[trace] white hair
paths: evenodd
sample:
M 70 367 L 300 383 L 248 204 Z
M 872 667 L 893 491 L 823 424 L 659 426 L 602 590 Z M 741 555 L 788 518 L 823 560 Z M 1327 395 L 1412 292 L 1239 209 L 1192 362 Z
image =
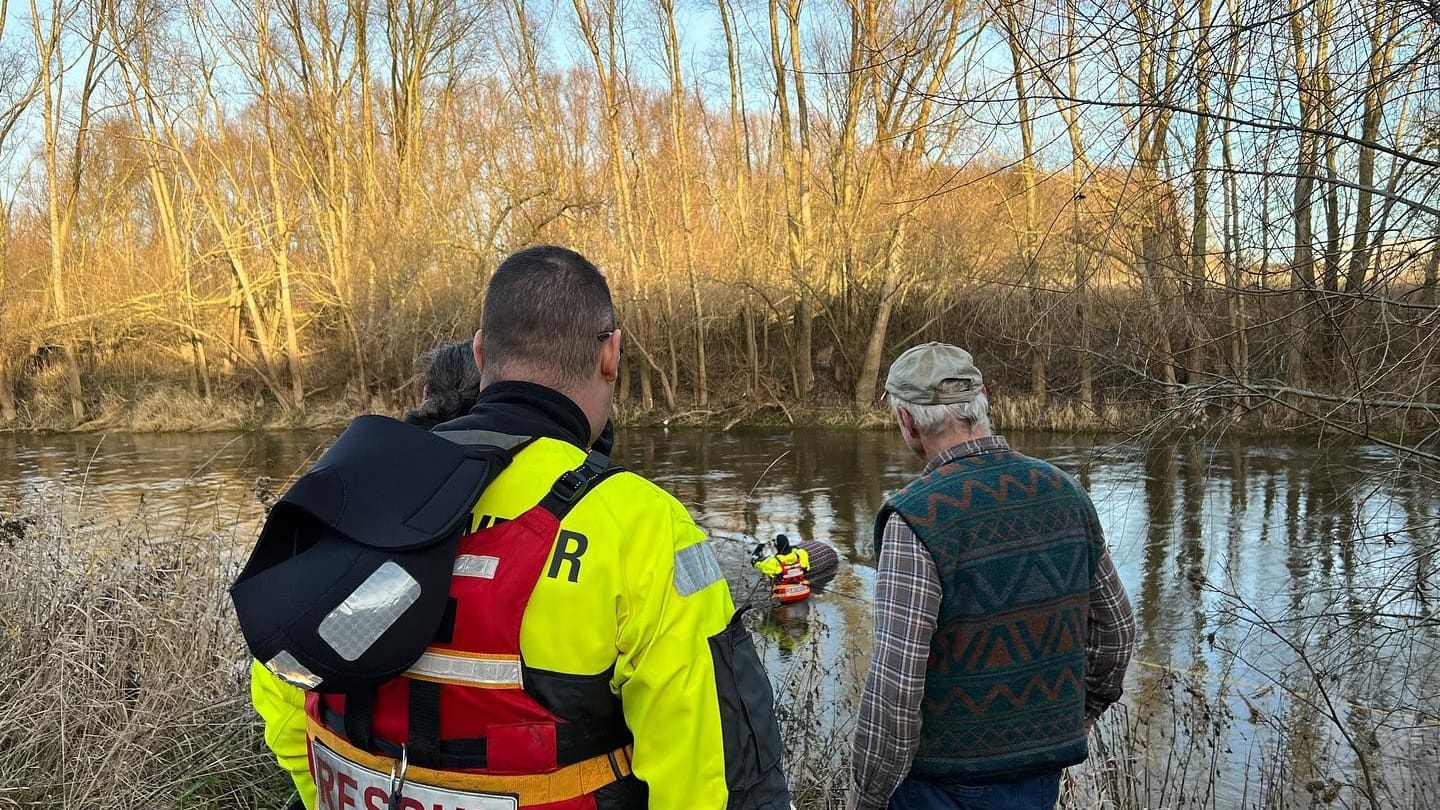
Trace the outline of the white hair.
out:
M 899 399 L 891 394 L 890 400 L 893 412 L 898 422 L 900 407 L 909 413 L 918 433 L 927 436 L 935 436 L 943 434 L 955 427 L 961 427 L 970 432 L 990 431 L 988 398 L 983 389 L 972 402 L 932 405 L 918 404 Z M 965 385 L 963 381 L 947 381 L 941 385 L 942 391 L 952 385 Z

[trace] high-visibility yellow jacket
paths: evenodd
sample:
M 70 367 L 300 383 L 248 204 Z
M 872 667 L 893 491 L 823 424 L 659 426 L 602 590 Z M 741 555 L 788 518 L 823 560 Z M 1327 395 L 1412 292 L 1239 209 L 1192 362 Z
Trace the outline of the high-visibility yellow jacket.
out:
M 784 796 L 777 737 L 771 729 L 751 729 L 744 715 L 771 710 L 769 688 L 761 674 L 763 700 L 755 700 L 756 684 L 740 685 L 750 693 L 749 706 L 724 706 L 719 691 L 733 691 L 739 678 L 727 661 L 715 661 L 732 636 L 716 641 L 730 626 L 734 608 L 729 590 L 702 533 L 677 500 L 639 475 L 623 471 L 600 482 L 563 519 L 561 537 L 572 531 L 586 537 L 582 554 L 572 540 L 558 555 L 554 549 L 527 607 L 521 627 L 521 651 L 528 668 L 578 675 L 595 675 L 613 668 L 609 687 L 621 700 L 625 721 L 634 735 L 633 772 L 648 785 L 651 810 L 722 810 L 729 800 L 725 735 L 751 735 L 760 741 L 745 745 L 745 757 L 758 758 Z M 542 437 L 526 447 L 485 491 L 472 510 L 472 529 L 515 517 L 540 501 L 560 474 L 581 464 L 586 453 L 570 443 Z M 256 664 L 251 693 L 266 724 L 266 739 L 282 766 L 292 774 L 308 809 L 315 806 L 315 791 L 307 766 L 303 695 Z M 766 802 L 756 807 L 787 807 Z
M 774 577 L 780 575 L 786 565 L 798 565 L 803 569 L 809 570 L 810 560 L 808 551 L 802 548 L 793 548 L 789 553 L 772 555 L 754 563 L 754 567 L 767 576 Z

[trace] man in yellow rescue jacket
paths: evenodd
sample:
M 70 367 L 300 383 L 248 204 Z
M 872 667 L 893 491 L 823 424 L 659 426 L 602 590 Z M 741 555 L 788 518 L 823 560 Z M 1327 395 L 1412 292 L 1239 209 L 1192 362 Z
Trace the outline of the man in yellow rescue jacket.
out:
M 575 502 L 541 515 L 543 546 L 526 562 L 523 537 L 502 538 L 494 532 L 532 521 L 570 472 L 589 468 L 597 454 L 586 455 L 609 418 L 619 363 L 621 339 L 605 278 L 587 259 L 566 249 L 544 245 L 511 255 L 495 272 L 485 293 L 482 325 L 472 344 L 483 387 L 471 414 L 436 427 L 435 432 L 530 437 L 474 504 L 456 562 L 446 626 L 411 669 L 379 687 L 372 701 L 302 692 L 257 663 L 252 670 L 252 697 L 266 724 L 266 740 L 309 808 L 513 807 L 558 810 L 789 810 L 771 689 L 704 534 L 674 498 L 639 475 L 610 468 L 595 476 Z M 514 656 L 494 655 L 494 644 L 504 645 L 506 616 L 516 624 Z

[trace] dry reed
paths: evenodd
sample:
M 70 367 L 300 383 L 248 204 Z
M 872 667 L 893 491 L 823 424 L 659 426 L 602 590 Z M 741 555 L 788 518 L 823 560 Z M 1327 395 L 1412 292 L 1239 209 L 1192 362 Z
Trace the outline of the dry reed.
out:
M 246 658 L 224 590 L 236 565 L 236 539 L 226 530 L 151 533 L 145 514 L 72 520 L 59 517 L 73 510 L 54 508 L 37 515 L 10 516 L 0 545 L 0 808 L 251 808 L 280 806 L 286 784 L 267 753 L 247 699 Z

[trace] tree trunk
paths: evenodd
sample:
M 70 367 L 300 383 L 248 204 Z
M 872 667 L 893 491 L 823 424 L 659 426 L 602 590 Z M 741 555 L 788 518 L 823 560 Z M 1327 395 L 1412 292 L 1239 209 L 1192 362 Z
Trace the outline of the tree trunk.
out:
M 732 161 L 734 176 L 733 220 L 736 239 L 736 249 L 743 277 L 748 281 L 753 280 L 751 256 L 753 249 L 748 216 L 751 202 L 749 192 L 751 142 L 745 110 L 742 56 L 732 12 L 728 0 L 718 0 L 717 4 L 721 19 L 726 45 L 727 74 L 729 81 L 729 108 L 731 135 L 736 144 Z M 740 305 L 743 325 L 748 372 L 747 377 L 747 394 L 758 395 L 760 386 L 760 362 L 755 333 L 755 317 L 752 308 L 752 295 L 748 287 L 743 294 Z
M 899 286 L 898 281 L 900 270 L 897 265 L 906 237 L 908 219 L 901 217 L 892 230 L 886 254 L 881 295 L 867 343 L 859 378 L 856 384 L 853 404 L 856 410 L 864 410 L 874 405 L 877 393 L 879 373 L 884 354 L 886 334 Z
M 801 404 L 807 403 L 815 381 L 813 367 L 813 310 L 810 296 L 801 290 L 796 310 L 796 338 L 794 356 L 795 377 L 797 398 Z
M 1008 0 L 1003 8 L 1007 45 L 1011 55 L 1012 77 L 1016 95 L 1021 148 L 1019 172 L 1024 200 L 1024 220 L 1022 224 L 1021 253 L 1030 318 L 1029 343 L 1031 394 L 1039 406 L 1044 407 L 1048 395 L 1047 378 L 1048 348 L 1042 340 L 1047 331 L 1044 324 L 1045 310 L 1041 287 L 1042 281 L 1037 244 L 1038 196 L 1037 192 L 1034 130 L 1028 91 L 1022 26 L 1017 14 L 1015 0 Z
M 1078 335 L 1076 340 L 1078 356 L 1078 399 L 1082 411 L 1089 414 L 1097 413 L 1094 386 L 1093 357 L 1090 349 L 1091 309 L 1088 272 L 1089 266 L 1083 222 L 1083 206 L 1086 199 L 1086 175 L 1088 163 L 1079 111 L 1062 97 L 1079 98 L 1079 56 L 1075 45 L 1076 5 L 1072 3 L 1066 5 L 1065 35 L 1066 67 L 1066 93 L 1062 93 L 1046 71 L 1040 74 L 1054 92 L 1056 109 L 1064 121 L 1071 149 L 1071 262 Z
M 84 422 L 86 414 L 83 401 L 84 391 L 80 368 L 80 359 L 72 344 L 62 344 L 64 353 L 66 357 L 67 387 L 72 408 L 72 416 L 76 425 Z
M 638 371 L 640 382 L 641 410 L 647 413 L 653 411 L 655 406 L 653 392 L 653 387 L 650 368 L 648 363 L 640 363 Z
M 1179 226 L 1174 221 L 1174 209 L 1171 186 L 1161 181 L 1161 166 L 1168 149 L 1168 128 L 1171 111 L 1163 107 L 1153 108 L 1147 104 L 1139 114 L 1137 125 L 1137 160 L 1144 199 L 1140 225 L 1140 271 L 1143 297 L 1155 332 L 1155 359 L 1166 403 L 1173 406 L 1177 396 L 1177 379 L 1169 319 L 1166 312 L 1168 284 L 1168 263 L 1174 254 L 1166 248 L 1166 233 Z M 1176 66 L 1173 59 L 1165 59 L 1165 79 L 1160 79 L 1157 50 L 1163 45 L 1164 38 L 1144 3 L 1133 5 L 1142 38 L 1136 67 L 1138 97 L 1143 102 L 1165 99 L 1171 91 Z
M 1209 178 L 1210 136 L 1209 83 L 1211 78 L 1210 29 L 1212 18 L 1212 0 L 1200 0 L 1198 7 L 1199 16 L 1195 54 L 1197 78 L 1193 171 L 1193 184 L 1189 282 L 1186 287 L 1186 352 L 1183 364 L 1188 382 L 1195 383 L 1205 372 L 1203 337 L 1205 330 L 1203 308 L 1208 272 L 1209 240 Z
M 1072 267 L 1075 290 L 1075 310 L 1077 319 L 1078 381 L 1078 399 L 1083 412 L 1093 414 L 1097 412 L 1094 391 L 1093 358 L 1091 354 L 1089 337 L 1091 316 L 1088 289 L 1088 264 L 1085 252 L 1081 212 L 1081 205 L 1084 198 L 1084 170 L 1077 154 L 1072 161 Z
M 193 287 L 191 265 L 186 261 L 183 271 L 185 283 L 185 311 L 188 343 L 195 377 L 198 383 L 195 393 L 208 403 L 211 398 L 211 388 L 210 375 L 203 336 L 198 329 L 195 308 L 195 295 Z
M 1364 96 L 1357 176 L 1358 193 L 1352 240 L 1351 258 L 1347 269 L 1345 288 L 1347 292 L 1362 293 L 1366 283 L 1372 256 L 1372 214 L 1377 151 L 1374 145 L 1379 139 L 1389 88 L 1393 85 L 1386 75 L 1389 71 L 1396 43 L 1398 16 L 1392 11 L 1389 3 L 1381 2 L 1373 7 L 1374 18 L 1369 31 L 1371 49 L 1368 61 L 1368 78 Z
M 748 392 L 758 395 L 760 384 L 760 360 L 755 331 L 755 318 L 751 306 L 750 295 L 747 291 L 742 300 L 741 307 L 748 372 Z
M 709 399 L 704 312 L 697 282 L 691 216 L 691 183 L 685 127 L 685 93 L 681 69 L 681 53 L 675 23 L 675 0 L 658 0 L 664 24 L 663 29 L 664 49 L 670 82 L 670 127 L 679 187 L 679 209 L 682 237 L 682 259 L 684 263 L 694 318 L 692 325 L 694 335 L 696 368 L 694 378 L 694 394 L 698 407 L 707 407 Z
M 1173 406 L 1178 394 L 1176 387 L 1178 380 L 1170 330 L 1164 309 L 1165 292 L 1163 247 L 1162 238 L 1154 226 L 1147 225 L 1142 238 L 1142 290 L 1150 318 L 1156 329 L 1156 363 L 1167 403 Z
M 14 422 L 18 416 L 16 405 L 14 386 L 14 380 L 10 371 L 10 358 L 0 349 L 0 424 L 9 424 Z
M 1287 354 L 1287 379 L 1292 387 L 1303 388 L 1307 384 L 1305 348 L 1311 339 L 1307 318 L 1316 316 L 1307 312 L 1307 307 L 1314 305 L 1315 276 L 1313 250 L 1313 220 L 1312 211 L 1316 164 L 1316 134 L 1318 112 L 1310 66 L 1308 34 L 1297 0 L 1291 0 L 1291 35 L 1294 54 L 1301 127 L 1293 201 L 1293 245 L 1291 267 L 1292 295 Z
M 790 65 L 786 65 L 786 48 L 782 46 L 780 25 L 779 0 L 769 0 L 772 65 L 774 69 L 782 170 L 787 202 L 787 255 L 796 302 L 795 311 L 795 343 L 792 358 L 792 384 L 797 401 L 805 404 L 814 385 L 813 356 L 813 306 L 809 288 L 812 216 L 811 211 L 809 124 L 801 57 L 799 23 L 801 0 L 787 0 L 786 11 Z M 790 80 L 786 76 L 793 76 L 797 110 L 792 120 L 789 97 Z
M 1339 176 L 1336 154 L 1337 149 L 1333 138 L 1326 136 L 1325 142 L 1327 184 L 1324 192 L 1326 231 L 1326 246 L 1324 260 L 1323 289 L 1328 294 L 1337 293 L 1340 287 L 1342 244 L 1342 215 L 1339 199 Z
M 293 307 L 288 257 L 282 249 L 278 264 L 280 307 L 284 328 L 287 365 L 290 379 L 290 390 L 293 408 L 303 412 L 305 408 L 305 395 L 303 381 L 302 363 Z M 363 362 L 357 356 L 357 360 L 363 372 Z M 363 377 L 361 381 L 363 391 Z
M 1433 306 L 1440 303 L 1440 218 L 1437 218 L 1437 232 L 1433 240 L 1428 262 L 1425 267 L 1423 286 L 1425 293 L 1422 299 L 1428 304 Z
M 70 101 L 57 97 L 57 91 L 64 88 L 63 77 L 72 70 L 63 59 L 64 31 L 71 21 L 60 8 L 53 8 L 48 30 L 42 29 L 41 16 L 32 1 L 31 16 L 43 92 L 42 127 L 48 210 L 50 260 L 48 284 L 52 319 L 62 324 L 69 314 L 64 283 L 69 236 L 77 217 L 79 195 L 90 133 L 91 101 L 105 71 L 101 61 L 100 32 L 105 13 L 103 8 L 94 8 L 90 36 L 79 38 L 87 50 L 78 97 Z M 85 420 L 84 393 L 75 341 L 62 333 L 56 340 L 64 364 L 73 420 L 76 425 Z M 62 107 L 78 106 L 76 134 L 63 164 L 60 153 Z
M 1230 335 L 1228 361 L 1231 373 L 1242 387 L 1249 383 L 1246 302 L 1242 269 L 1240 197 L 1236 172 L 1232 171 L 1236 165 L 1233 146 L 1233 126 L 1229 121 L 1233 116 L 1233 95 L 1239 51 L 1238 45 L 1232 45 L 1232 54 L 1226 77 L 1225 119 L 1221 124 L 1222 162 L 1225 170 L 1222 176 L 1222 198 L 1224 233 L 1224 261 L 1226 285 L 1226 312 Z M 1244 408 L 1248 401 L 1243 396 L 1236 407 Z

